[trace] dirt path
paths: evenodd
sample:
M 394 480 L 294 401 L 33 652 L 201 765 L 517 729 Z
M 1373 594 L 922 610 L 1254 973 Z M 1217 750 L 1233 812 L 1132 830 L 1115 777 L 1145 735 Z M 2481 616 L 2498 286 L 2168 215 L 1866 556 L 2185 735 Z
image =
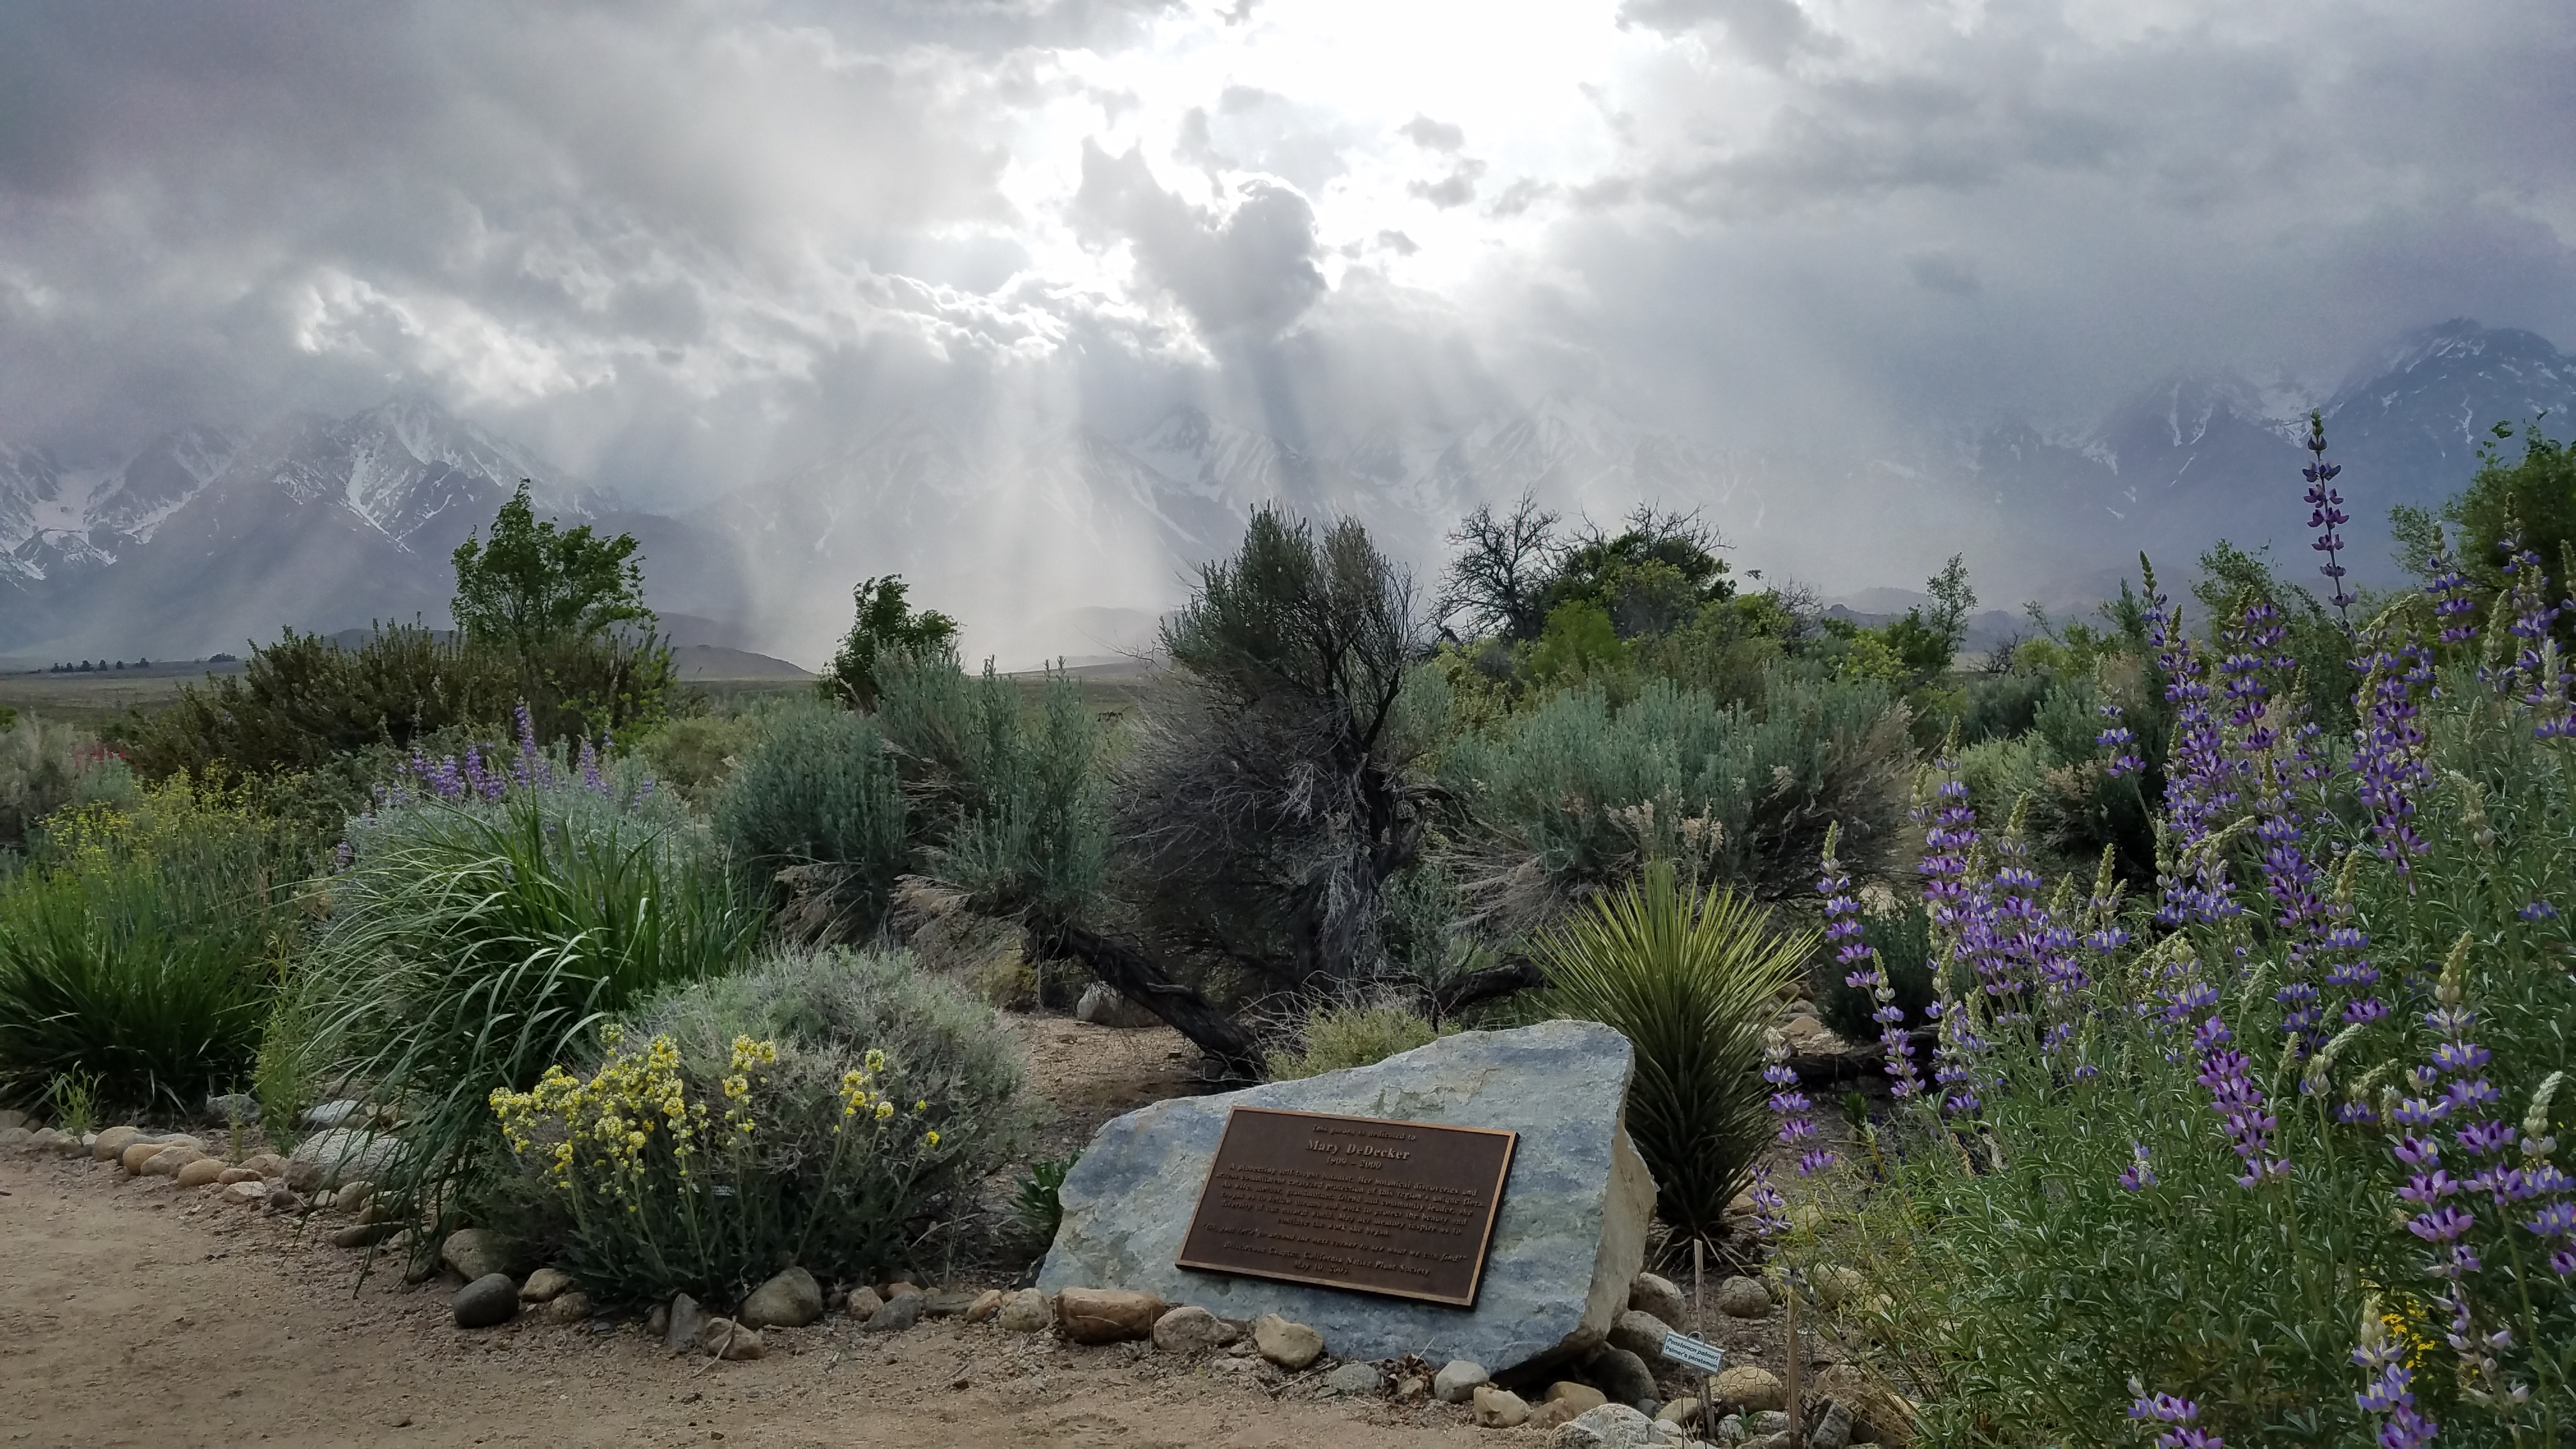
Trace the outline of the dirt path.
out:
M 671 1358 L 630 1323 L 604 1332 L 531 1323 L 471 1334 L 450 1327 L 446 1284 L 406 1289 L 380 1273 L 352 1295 L 353 1254 L 297 1237 L 291 1224 L 177 1189 L 168 1179 L 127 1179 L 109 1165 L 11 1156 L 0 1168 L 0 1444 L 54 1445 L 231 1445 L 708 1444 L 886 1446 L 1092 1445 L 1309 1449 L 1511 1443 L 1468 1427 L 1462 1409 L 1304 1399 L 1296 1386 L 1275 1401 L 1251 1371 L 1117 1347 L 1087 1350 L 950 1321 L 865 1340 L 847 1327 L 772 1331 L 770 1357 L 750 1364 Z

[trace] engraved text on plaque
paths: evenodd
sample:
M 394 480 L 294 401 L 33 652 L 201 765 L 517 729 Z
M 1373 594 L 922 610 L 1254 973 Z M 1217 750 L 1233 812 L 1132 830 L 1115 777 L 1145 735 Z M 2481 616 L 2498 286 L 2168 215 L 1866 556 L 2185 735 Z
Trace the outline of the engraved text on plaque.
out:
M 1243 1107 L 1232 1110 L 1178 1261 L 1179 1266 L 1328 1286 L 1472 1307 L 1516 1140 L 1513 1132 Z

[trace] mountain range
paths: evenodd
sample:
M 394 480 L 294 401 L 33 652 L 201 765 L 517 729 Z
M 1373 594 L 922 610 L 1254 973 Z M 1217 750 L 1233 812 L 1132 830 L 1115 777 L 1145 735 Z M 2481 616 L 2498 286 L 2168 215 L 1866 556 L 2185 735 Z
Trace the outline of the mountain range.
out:
M 1964 551 L 1990 604 L 2028 596 L 2066 607 L 2109 591 L 2142 551 L 2184 567 L 2216 538 L 2274 546 L 2285 569 L 2305 573 L 2300 445 L 2310 408 L 2322 414 L 2349 505 L 2355 572 L 2387 577 L 2386 512 L 2396 502 L 2436 505 L 2467 482 L 2490 424 L 2576 410 L 2576 362 L 2533 333 L 2456 320 L 2392 341 L 2337 386 L 2313 395 L 2221 374 L 2173 375 L 2081 430 L 2009 422 L 1940 431 L 1880 456 L 1775 456 L 1713 448 L 1576 395 L 1304 447 L 1186 406 L 1124 436 L 961 404 L 912 410 L 810 463 L 677 514 L 647 511 L 419 398 L 403 397 L 346 417 L 296 416 L 252 433 L 183 425 L 125 458 L 79 461 L 0 443 L 0 652 L 47 657 L 207 654 L 294 627 L 336 630 L 372 618 L 445 618 L 450 552 L 526 478 L 541 512 L 639 538 L 652 602 L 698 642 L 819 660 L 848 621 L 848 589 L 862 576 L 902 572 L 920 603 L 964 618 L 970 647 L 1012 664 L 1111 655 L 1149 643 L 1154 619 L 1185 594 L 1189 571 L 1233 546 L 1251 509 L 1275 500 L 1306 516 L 1353 516 L 1424 577 L 1437 571 L 1445 534 L 1475 503 L 1531 496 L 1560 513 L 1611 521 L 1642 501 L 1698 511 L 1736 546 L 1738 565 L 1842 588 L 1899 581 Z

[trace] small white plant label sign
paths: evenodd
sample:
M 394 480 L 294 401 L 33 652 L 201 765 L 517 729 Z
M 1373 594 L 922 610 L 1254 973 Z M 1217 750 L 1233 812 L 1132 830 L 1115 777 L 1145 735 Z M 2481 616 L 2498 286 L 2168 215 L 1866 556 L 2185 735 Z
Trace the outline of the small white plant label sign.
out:
M 1660 1356 L 1672 1362 L 1696 1369 L 1705 1374 L 1715 1374 L 1723 1368 L 1723 1352 L 1718 1347 L 1677 1332 L 1668 1332 L 1659 1348 Z

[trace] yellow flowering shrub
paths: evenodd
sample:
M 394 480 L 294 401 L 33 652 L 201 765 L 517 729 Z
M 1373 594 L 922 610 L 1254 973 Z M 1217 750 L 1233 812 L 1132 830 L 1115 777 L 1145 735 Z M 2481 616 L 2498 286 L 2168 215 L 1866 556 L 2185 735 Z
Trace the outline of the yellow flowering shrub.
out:
M 943 1134 L 927 1125 L 932 1099 L 914 1095 L 907 1111 L 893 1087 L 900 1074 L 880 1050 L 833 1077 L 819 1077 L 795 1045 L 737 1035 L 721 1074 L 696 1083 L 674 1038 L 657 1034 L 636 1050 L 614 1024 L 600 1033 L 604 1059 L 586 1078 L 557 1064 L 528 1092 L 494 1091 L 489 1103 L 540 1207 L 561 1236 L 564 1265 L 594 1293 L 613 1299 L 657 1299 L 679 1291 L 727 1302 L 789 1260 L 825 1277 L 852 1276 L 901 1259 L 920 1184 L 940 1167 Z

